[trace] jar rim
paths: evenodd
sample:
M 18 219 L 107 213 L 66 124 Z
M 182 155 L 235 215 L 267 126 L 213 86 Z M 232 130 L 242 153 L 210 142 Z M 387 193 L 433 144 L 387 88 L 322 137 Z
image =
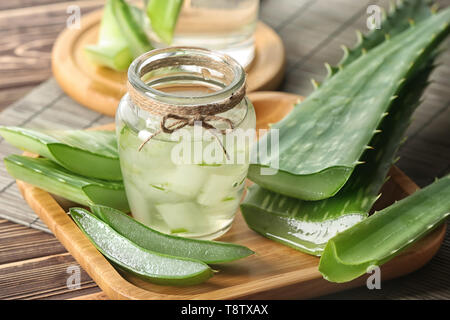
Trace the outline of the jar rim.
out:
M 228 55 L 206 49 L 194 47 L 166 47 L 168 48 L 155 49 L 145 53 L 140 56 L 133 61 L 128 70 L 128 80 L 132 87 L 147 98 L 155 100 L 162 103 L 188 107 L 193 105 L 215 103 L 213 102 L 224 100 L 245 85 L 246 78 L 245 71 L 241 65 L 234 59 Z M 174 94 L 156 89 L 144 82 L 141 78 L 150 71 L 145 68 L 159 60 L 183 58 L 184 57 L 196 57 L 200 60 L 210 61 L 214 65 L 220 65 L 222 69 L 227 69 L 233 75 L 231 81 L 218 90 L 213 92 L 194 96 L 181 96 L 178 94 Z M 181 64 L 173 64 L 176 66 Z

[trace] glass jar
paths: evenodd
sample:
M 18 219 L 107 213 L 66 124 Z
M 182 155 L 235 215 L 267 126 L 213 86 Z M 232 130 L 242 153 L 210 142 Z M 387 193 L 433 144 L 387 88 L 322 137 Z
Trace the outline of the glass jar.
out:
M 171 46 L 191 46 L 200 47 L 222 52 L 229 55 L 238 61 L 241 65 L 245 67 L 249 66 L 255 55 L 254 36 L 255 29 L 258 20 L 259 0 L 185 0 L 178 18 Z M 163 42 L 156 33 L 151 30 L 151 26 L 147 26 L 148 34 L 153 46 L 157 48 L 167 47 L 169 44 Z
M 171 47 L 153 50 L 137 58 L 131 65 L 128 72 L 128 93 L 121 99 L 116 115 L 116 128 L 121 166 L 126 192 L 133 217 L 142 223 L 161 232 L 194 238 L 213 239 L 223 234 L 230 228 L 241 199 L 249 164 L 249 148 L 254 139 L 255 113 L 250 101 L 245 97 L 245 71 L 234 59 L 220 53 L 198 48 Z

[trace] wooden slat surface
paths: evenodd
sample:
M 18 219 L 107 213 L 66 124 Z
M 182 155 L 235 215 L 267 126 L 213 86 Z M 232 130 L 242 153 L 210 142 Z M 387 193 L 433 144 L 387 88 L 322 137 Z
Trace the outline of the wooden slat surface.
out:
M 103 0 L 88 0 L 75 2 L 58 0 L 9 0 L 0 2 L 0 110 L 22 97 L 35 86 L 41 82 L 51 77 L 50 54 L 53 43 L 58 34 L 65 28 L 68 15 L 66 11 L 69 5 L 74 4 L 79 6 L 82 14 L 101 7 Z
M 52 78 L 25 96 L 35 85 L 50 77 L 50 55 L 51 45 L 57 35 L 65 26 L 67 5 L 78 4 L 84 13 L 97 8 L 102 1 L 20 0 L 16 1 L 3 1 L 0 6 L 0 109 L 5 108 L 0 115 L 0 124 L 33 127 L 85 128 L 110 122 L 112 119 L 81 107 L 67 97 L 58 87 Z M 82 297 L 98 299 L 104 298 L 89 277 L 82 270 L 82 287 L 78 291 L 66 288 L 67 266 L 77 264 L 52 235 L 28 227 L 47 230 L 45 226 L 24 202 L 14 182 L 0 164 L 0 218 L 7 218 L 24 226 L 0 219 L 0 298 L 71 298 Z M 387 8 L 388 0 L 355 1 L 350 0 L 263 0 L 261 4 L 261 19 L 275 29 L 283 39 L 287 54 L 287 64 L 285 80 L 280 90 L 306 95 L 312 91 L 310 77 L 320 81 L 325 75 L 324 62 L 336 63 L 342 57 L 341 44 L 352 45 L 355 40 L 354 29 L 358 28 L 365 32 L 366 7 L 370 4 L 379 4 Z M 440 58 L 440 65 L 432 75 L 433 82 L 427 90 L 422 104 L 415 114 L 415 120 L 408 131 L 409 138 L 400 150 L 398 166 L 417 183 L 422 187 L 449 172 L 450 158 L 450 53 L 448 49 Z M 382 290 L 370 291 L 364 288 L 329 296 L 324 298 L 393 299 L 428 299 L 441 298 L 450 299 L 450 233 L 447 233 L 443 246 L 432 262 L 414 274 L 382 284 Z M 0 157 L 18 151 L 0 139 Z M 450 6 L 450 0 L 439 1 L 441 7 Z M 17 99 L 13 106 L 5 107 Z

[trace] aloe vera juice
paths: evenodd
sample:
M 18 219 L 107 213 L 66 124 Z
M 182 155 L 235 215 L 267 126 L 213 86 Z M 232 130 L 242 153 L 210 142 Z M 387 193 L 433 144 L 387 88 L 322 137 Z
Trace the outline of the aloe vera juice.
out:
M 126 191 L 133 217 L 142 223 L 161 232 L 195 238 L 210 239 L 218 237 L 230 228 L 241 199 L 249 164 L 249 139 L 244 143 L 227 143 L 227 136 L 221 137 L 229 159 L 225 155 L 215 139 L 202 128 L 186 128 L 186 132 L 192 133 L 191 140 L 175 140 L 167 134 L 161 134 L 148 141 L 140 151 L 139 147 L 156 128 L 146 127 L 139 131 L 127 124 L 126 120 L 118 123 L 117 132 L 121 167 Z M 241 121 L 238 128 L 252 128 L 255 124 L 255 116 L 253 108 L 239 107 L 227 112 L 227 117 L 233 120 Z M 172 93 L 194 96 L 207 89 L 199 87 L 198 88 L 166 89 Z M 212 161 L 207 158 L 208 154 L 206 148 L 214 149 L 221 161 Z M 195 130 L 202 130 L 202 140 L 198 141 Z M 189 149 L 190 157 L 179 158 L 187 151 Z M 184 143 L 183 150 L 180 143 Z M 246 99 L 245 103 L 251 103 Z M 153 122 L 148 120 L 147 124 Z

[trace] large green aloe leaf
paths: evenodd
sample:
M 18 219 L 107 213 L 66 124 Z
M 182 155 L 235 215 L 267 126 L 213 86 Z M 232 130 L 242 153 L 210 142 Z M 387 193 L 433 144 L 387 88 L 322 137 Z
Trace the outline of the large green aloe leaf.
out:
M 74 130 L 36 130 L 19 127 L 6 127 L 0 127 L 0 133 L 5 139 L 9 143 L 23 150 L 29 151 L 50 159 L 56 162 L 65 168 L 73 172 L 84 176 L 109 180 L 122 180 L 116 138 L 114 131 L 96 131 Z
M 364 164 L 357 167 L 344 187 L 333 197 L 317 201 L 306 201 L 282 195 L 262 188 L 257 185 L 251 186 L 245 199 L 241 206 L 242 213 L 249 227 L 259 233 L 269 238 L 309 254 L 320 255 L 329 239 L 366 218 L 370 209 L 378 196 L 380 188 L 391 165 L 397 149 L 408 126 L 411 115 L 419 103 L 420 97 L 427 84 L 427 79 L 432 70 L 432 64 L 434 60 L 433 53 L 415 77 L 408 80 L 391 109 L 391 113 L 385 117 L 380 127 L 381 132 L 373 137 L 370 144 L 370 148 L 366 150 L 362 158 Z
M 87 205 L 99 204 L 115 208 L 127 212 L 129 211 L 128 204 L 123 184 L 119 182 L 105 181 L 76 175 L 60 166 L 51 160 L 43 158 L 34 158 L 17 155 L 11 155 L 4 158 L 5 165 L 8 172 L 16 179 L 29 183 L 49 192 L 80 204 Z
M 319 269 L 325 279 L 334 282 L 345 282 L 350 281 L 364 274 L 370 266 L 379 266 L 396 256 L 404 249 L 425 235 L 441 223 L 444 219 L 450 215 L 450 175 L 447 176 L 406 198 L 374 214 L 365 220 L 333 238 L 329 241 L 320 260 Z
M 361 56 L 382 43 L 388 38 L 390 38 L 406 30 L 412 23 L 419 23 L 428 17 L 433 14 L 434 9 L 430 5 L 430 1 L 424 0 L 407 0 L 393 3 L 389 13 L 383 19 L 380 29 L 374 29 L 364 36 L 360 31 L 357 31 L 357 43 L 351 50 L 343 45 L 344 55 L 340 62 L 335 66 L 326 65 L 328 72 L 326 79 L 323 81 L 326 81 L 337 72 Z M 313 84 L 318 84 L 314 80 Z
M 404 86 L 405 78 L 411 78 L 417 71 L 417 67 L 449 33 L 450 8 L 429 17 L 425 20 L 412 26 L 407 30 L 376 47 L 350 64 L 327 81 L 281 121 L 272 127 L 279 133 L 279 152 L 272 152 L 272 146 L 269 142 L 275 133 L 271 131 L 260 139 L 253 150 L 254 158 L 249 170 L 249 178 L 264 188 L 289 196 L 306 200 L 321 200 L 332 196 L 338 192 L 347 181 L 357 165 L 361 163 L 360 158 L 378 127 L 384 115 L 398 95 L 400 90 Z M 272 168 L 277 173 L 270 175 L 260 169 Z M 267 146 L 267 153 L 263 152 L 265 148 L 260 146 Z

